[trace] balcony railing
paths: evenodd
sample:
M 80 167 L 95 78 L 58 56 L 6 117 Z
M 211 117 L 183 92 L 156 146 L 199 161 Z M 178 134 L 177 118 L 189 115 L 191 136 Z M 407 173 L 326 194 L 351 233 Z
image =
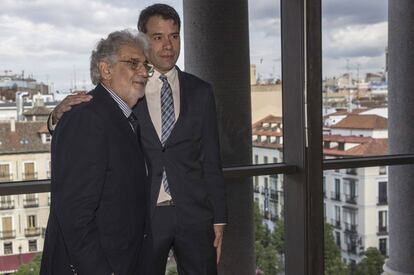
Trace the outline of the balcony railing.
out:
M 378 226 L 377 229 L 377 235 L 379 236 L 388 235 L 388 233 L 387 226 Z
M 346 174 L 351 175 L 357 175 L 357 169 L 355 168 L 347 168 L 346 170 Z
M 346 203 L 353 204 L 357 204 L 357 196 L 353 194 L 345 194 L 345 199 Z
M 341 201 L 340 194 L 339 192 L 331 192 L 331 198 L 332 200 Z
M 341 229 L 341 222 L 340 220 L 332 219 L 331 218 L 331 223 L 335 228 L 340 229 Z
M 38 227 L 28 227 L 30 228 L 25 228 L 24 233 L 25 231 L 25 236 L 28 237 L 40 236 L 41 234 L 41 229 Z
M 6 230 L 4 231 L 0 231 L 0 239 L 3 240 L 8 239 L 12 239 L 16 237 L 16 231 L 14 230 Z
M 258 185 L 257 187 L 255 186 L 254 185 L 253 189 L 255 193 L 260 193 L 260 189 Z
M 387 205 L 388 203 L 387 197 L 378 197 L 378 201 L 377 205 Z
M 0 175 L 0 182 L 8 182 L 13 180 L 13 174 L 9 173 L 11 174 L 4 174 Z
M 38 174 L 37 172 L 34 172 L 30 173 L 22 173 L 22 179 L 25 180 L 37 180 L 38 178 Z
M 357 231 L 357 226 L 356 224 L 352 224 L 344 222 L 345 227 L 345 231 L 351 233 L 356 233 Z
M 25 199 L 23 200 L 23 204 L 24 208 L 29 208 L 38 207 L 39 205 L 39 199 L 37 198 L 28 198 L 30 199 Z
M 5 210 L 14 209 L 15 207 L 14 200 L 6 200 L 4 201 L 0 201 L 0 210 Z

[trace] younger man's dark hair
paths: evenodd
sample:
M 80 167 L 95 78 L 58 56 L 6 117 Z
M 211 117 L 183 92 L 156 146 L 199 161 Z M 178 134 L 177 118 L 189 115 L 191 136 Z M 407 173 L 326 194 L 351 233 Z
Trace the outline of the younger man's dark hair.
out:
M 144 33 L 147 33 L 147 28 L 146 26 L 149 19 L 154 16 L 159 16 L 165 20 L 173 20 L 174 23 L 178 25 L 179 29 L 180 29 L 181 22 L 180 18 L 178 14 L 174 8 L 168 5 L 164 4 L 154 4 L 152 5 L 147 7 L 143 10 L 141 12 L 139 16 L 138 23 L 138 30 Z

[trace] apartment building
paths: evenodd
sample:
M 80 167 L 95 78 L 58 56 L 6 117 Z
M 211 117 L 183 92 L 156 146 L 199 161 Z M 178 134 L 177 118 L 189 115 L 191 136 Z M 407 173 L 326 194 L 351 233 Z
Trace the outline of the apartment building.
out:
M 41 193 L 37 194 L 29 194 L 0 196 L 0 274 L 7 274 L 17 269 L 20 264 L 30 261 L 35 255 L 43 249 L 44 235 L 49 213 L 50 198 L 49 193 Z M 0 123 L 0 184 L 12 181 L 29 181 L 50 178 L 50 142 L 51 138 L 47 130 L 45 122 L 28 121 L 24 122 L 12 121 Z
M 350 264 L 357 264 L 362 258 L 361 252 L 370 247 L 377 247 L 383 255 L 388 255 L 388 200 L 387 196 L 388 174 L 387 167 L 367 167 L 369 168 L 345 169 L 324 171 L 323 185 L 324 195 L 324 208 L 325 220 L 332 225 L 335 241 L 341 250 L 343 260 Z M 363 111 L 359 110 L 351 113 L 333 113 L 331 117 L 326 117 L 325 131 L 323 137 L 323 149 L 325 158 L 360 157 L 365 156 L 384 155 L 388 153 L 387 124 L 387 119 L 371 110 Z M 268 116 L 253 124 L 253 163 L 258 164 L 282 161 L 283 151 L 283 126 L 281 117 Z M 258 203 L 266 219 L 276 219 L 283 214 L 283 177 L 262 176 L 254 178 L 254 198 Z M 276 200 L 272 200 L 273 193 Z
M 253 124 L 252 128 L 253 140 L 253 160 L 254 164 L 264 164 L 281 162 L 283 159 L 283 140 L 282 131 L 283 127 L 282 118 L 276 116 L 270 115 Z M 254 176 L 254 200 L 258 203 L 261 210 L 264 215 L 264 219 L 274 221 L 280 218 L 283 214 L 283 175 L 270 175 L 266 176 Z

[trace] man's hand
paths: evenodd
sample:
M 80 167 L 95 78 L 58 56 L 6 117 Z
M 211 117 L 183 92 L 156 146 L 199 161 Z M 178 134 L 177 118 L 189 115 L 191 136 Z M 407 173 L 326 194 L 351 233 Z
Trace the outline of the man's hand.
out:
M 217 261 L 217 265 L 219 262 L 221 254 L 222 238 L 223 238 L 224 224 L 215 224 L 214 226 L 215 238 L 214 242 L 214 246 L 216 249 Z
M 88 95 L 84 92 L 80 92 L 73 94 L 66 97 L 63 101 L 58 104 L 52 112 L 51 117 L 52 115 L 52 125 L 56 125 L 61 118 L 63 114 L 71 109 L 73 105 L 76 105 L 81 103 L 84 102 L 90 101 L 92 98 L 92 96 Z

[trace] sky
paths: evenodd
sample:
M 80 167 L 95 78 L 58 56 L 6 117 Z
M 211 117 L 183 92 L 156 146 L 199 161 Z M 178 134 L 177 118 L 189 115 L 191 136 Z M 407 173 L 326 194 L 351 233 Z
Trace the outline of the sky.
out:
M 67 92 L 72 88 L 92 88 L 89 76 L 89 55 L 99 39 L 116 30 L 127 29 L 136 29 L 136 23 L 140 10 L 156 2 L 147 0 L 1 0 L 0 19 L 0 75 L 13 73 L 20 74 L 24 71 L 25 76 L 31 75 L 39 81 L 50 84 L 54 91 Z M 322 13 L 323 77 L 332 77 L 348 72 L 356 75 L 359 68 L 360 76 L 367 72 L 379 72 L 385 68 L 385 50 L 387 43 L 387 0 L 322 0 L 323 9 Z M 250 55 L 251 63 L 257 65 L 258 78 L 281 78 L 280 27 L 280 4 L 274 0 L 249 0 Z M 164 3 L 173 5 L 182 17 L 182 0 L 163 0 Z M 177 66 L 184 67 L 184 51 L 182 50 Z

